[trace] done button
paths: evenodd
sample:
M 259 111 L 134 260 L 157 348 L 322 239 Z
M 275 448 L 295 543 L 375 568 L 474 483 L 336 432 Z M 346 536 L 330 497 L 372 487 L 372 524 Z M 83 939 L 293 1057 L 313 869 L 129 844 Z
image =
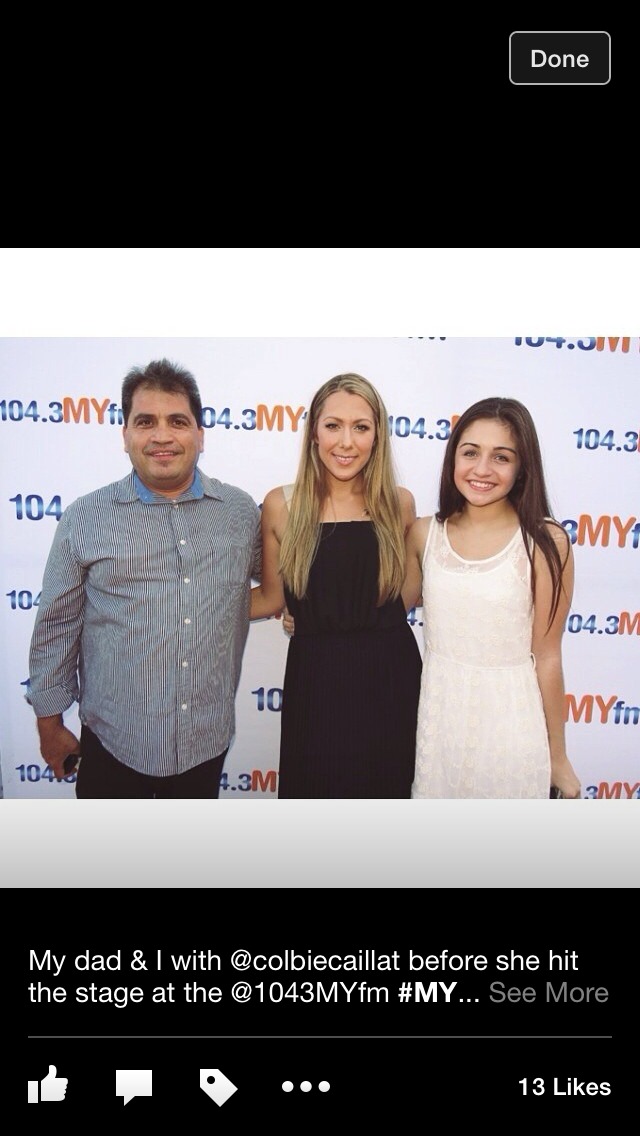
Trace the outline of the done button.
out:
M 611 79 L 611 42 L 609 32 L 514 32 L 510 34 L 509 67 L 510 81 L 516 85 L 606 85 Z

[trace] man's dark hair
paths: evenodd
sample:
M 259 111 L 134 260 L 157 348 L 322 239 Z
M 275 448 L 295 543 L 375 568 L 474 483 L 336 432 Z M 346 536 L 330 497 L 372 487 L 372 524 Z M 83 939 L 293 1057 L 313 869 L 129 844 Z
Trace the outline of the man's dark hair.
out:
M 198 427 L 202 427 L 202 404 L 197 384 L 191 373 L 184 368 L 165 359 L 150 362 L 146 367 L 136 366 L 129 371 L 123 380 L 121 397 L 124 425 L 127 425 L 135 392 L 140 387 L 174 393 L 183 393 L 187 398 Z

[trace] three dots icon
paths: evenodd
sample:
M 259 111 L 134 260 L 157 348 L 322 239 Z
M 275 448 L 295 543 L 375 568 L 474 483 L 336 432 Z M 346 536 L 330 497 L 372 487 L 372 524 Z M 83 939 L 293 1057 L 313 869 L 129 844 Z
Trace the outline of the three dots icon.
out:
M 305 1093 L 310 1092 L 313 1088 L 312 1082 L 305 1080 L 301 1082 L 299 1087 L 301 1091 Z M 292 1092 L 295 1088 L 294 1082 L 287 1080 L 282 1083 L 282 1090 L 287 1093 Z M 330 1083 L 324 1080 L 319 1082 L 317 1087 L 320 1092 L 326 1092 L 330 1090 Z

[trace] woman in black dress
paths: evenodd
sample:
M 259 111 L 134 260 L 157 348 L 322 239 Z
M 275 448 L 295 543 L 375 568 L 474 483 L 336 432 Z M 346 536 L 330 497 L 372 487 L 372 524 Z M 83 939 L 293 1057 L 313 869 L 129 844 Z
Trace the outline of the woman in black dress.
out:
M 295 486 L 273 488 L 265 497 L 262 510 L 263 576 L 261 585 L 252 590 L 251 619 L 274 615 L 286 604 L 295 621 L 295 636 L 290 640 L 283 692 L 279 786 L 279 798 L 410 798 L 414 767 L 416 724 L 422 659 L 400 595 L 405 573 L 405 533 L 415 518 L 415 502 L 408 490 L 395 486 L 385 407 L 376 389 L 358 374 L 344 374 L 327 381 L 314 397 L 307 415 L 300 467 Z

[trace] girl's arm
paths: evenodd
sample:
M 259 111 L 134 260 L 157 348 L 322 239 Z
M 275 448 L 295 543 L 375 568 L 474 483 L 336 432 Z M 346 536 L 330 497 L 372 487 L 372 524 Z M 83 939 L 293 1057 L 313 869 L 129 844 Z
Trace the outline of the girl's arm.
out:
M 565 741 L 565 695 L 561 651 L 561 640 L 573 593 L 574 575 L 573 553 L 567 535 L 558 525 L 549 524 L 548 529 L 557 544 L 563 564 L 561 597 L 552 625 L 548 627 L 552 593 L 551 577 L 546 560 L 538 548 L 535 554 L 536 590 L 533 625 L 532 648 L 546 721 L 551 756 L 551 784 L 561 790 L 564 797 L 575 798 L 580 797 L 580 783 L 566 754 Z
M 262 543 L 262 576 L 260 585 L 251 589 L 251 600 L 250 619 L 255 620 L 279 614 L 285 605 L 282 578 L 279 569 L 280 543 L 288 517 L 288 511 L 282 488 L 278 487 L 267 494 L 263 502 L 261 523 Z
M 422 584 L 422 561 L 431 518 L 425 517 L 416 519 L 410 528 L 405 537 L 406 557 L 406 571 L 404 584 L 402 590 L 402 598 L 407 611 L 421 602 Z

